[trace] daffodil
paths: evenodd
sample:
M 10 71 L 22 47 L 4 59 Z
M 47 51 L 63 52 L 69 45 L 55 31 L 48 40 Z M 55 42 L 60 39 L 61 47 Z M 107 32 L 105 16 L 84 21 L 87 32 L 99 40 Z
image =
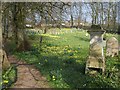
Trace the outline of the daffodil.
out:
M 69 49 L 68 52 L 71 52 Z
M 55 81 L 55 78 L 52 80 Z
M 8 83 L 8 80 L 4 80 L 3 83 Z
M 52 79 L 55 80 L 55 76 L 53 74 Z

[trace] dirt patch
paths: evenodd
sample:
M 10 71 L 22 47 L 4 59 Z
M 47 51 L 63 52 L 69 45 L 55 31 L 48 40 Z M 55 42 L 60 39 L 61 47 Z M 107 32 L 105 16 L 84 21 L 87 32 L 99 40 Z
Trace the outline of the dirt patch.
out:
M 15 56 L 9 56 L 8 58 L 11 63 L 14 64 L 18 65 L 17 68 L 17 72 L 18 70 L 17 75 L 17 79 L 16 83 L 15 83 L 10 87 L 13 88 L 50 88 L 50 86 L 49 86 L 47 81 L 45 77 L 43 77 L 39 71 L 32 65 L 29 65 L 25 62 L 18 60 L 17 60 Z

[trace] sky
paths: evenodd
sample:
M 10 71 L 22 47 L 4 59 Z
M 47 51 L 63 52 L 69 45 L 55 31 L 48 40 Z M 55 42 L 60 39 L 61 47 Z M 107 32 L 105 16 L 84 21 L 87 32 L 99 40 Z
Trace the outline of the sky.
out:
M 90 8 L 88 8 L 90 7 L 85 5 L 85 4 L 83 4 L 82 9 L 82 18 L 84 21 L 86 17 L 86 21 L 90 23 L 92 22 L 91 13 L 92 12 Z M 67 20 L 71 20 L 71 18 L 70 14 L 66 14 L 66 16 L 64 18 Z M 39 22 L 40 22 L 40 19 L 39 14 L 36 14 L 36 21 Z M 75 14 L 76 8 L 74 8 L 73 10 L 73 14 L 72 12 L 73 16 L 75 16 L 76 12 Z M 119 6 L 119 10 L 118 8 L 119 11 L 118 11 L 120 15 L 120 5 Z M 119 21 L 120 23 L 120 17 L 116 17 L 118 18 L 117 19 L 119 18 L 118 22 Z M 118 3 L 120 4 L 120 2 Z M 118 14 L 118 16 L 119 16 L 119 15 Z
M 90 13 L 88 13 L 88 10 L 91 10 L 87 8 L 89 7 L 86 7 L 84 4 L 82 7 L 82 18 L 84 21 L 86 17 L 86 21 L 90 23 L 91 23 L 92 19 L 91 18 Z M 71 20 L 71 14 L 67 14 L 69 13 L 63 15 L 66 15 L 62 17 L 66 18 L 64 19 L 68 21 Z M 40 22 L 40 18 L 39 14 L 36 13 L 35 16 L 36 21 L 39 22 Z M 75 18 L 76 14 L 75 11 L 76 13 L 76 9 L 75 7 L 72 11 L 74 12 L 72 14 Z

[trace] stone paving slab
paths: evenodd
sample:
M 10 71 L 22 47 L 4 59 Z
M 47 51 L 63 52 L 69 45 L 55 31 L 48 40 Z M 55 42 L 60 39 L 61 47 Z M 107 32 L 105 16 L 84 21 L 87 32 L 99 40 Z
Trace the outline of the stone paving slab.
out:
M 10 56 L 8 57 L 10 62 L 12 63 L 21 64 L 17 66 L 17 71 L 18 71 L 17 75 L 18 73 L 17 78 L 16 84 L 15 82 L 11 87 L 12 88 L 50 88 L 47 81 L 45 77 L 43 77 L 39 71 L 32 65 L 26 65 L 28 64 L 24 65 L 26 63 L 21 61 L 20 61 L 15 58 L 15 56 Z

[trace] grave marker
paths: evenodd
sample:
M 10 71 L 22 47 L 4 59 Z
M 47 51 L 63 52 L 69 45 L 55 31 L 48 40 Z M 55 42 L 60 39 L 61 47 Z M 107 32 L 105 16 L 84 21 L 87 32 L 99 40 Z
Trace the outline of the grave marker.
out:
M 106 56 L 110 56 L 114 57 L 115 55 L 118 56 L 119 48 L 118 40 L 114 37 L 112 37 L 108 39 L 106 43 Z
M 90 35 L 90 44 L 89 48 L 90 52 L 89 50 L 89 56 L 86 63 L 86 68 L 85 73 L 89 73 L 94 72 L 94 73 L 98 71 L 100 71 L 104 72 L 105 68 L 105 61 L 103 49 L 103 43 L 102 45 L 103 41 L 104 29 L 103 31 L 100 25 L 92 25 L 90 30 L 88 30 L 88 32 Z

